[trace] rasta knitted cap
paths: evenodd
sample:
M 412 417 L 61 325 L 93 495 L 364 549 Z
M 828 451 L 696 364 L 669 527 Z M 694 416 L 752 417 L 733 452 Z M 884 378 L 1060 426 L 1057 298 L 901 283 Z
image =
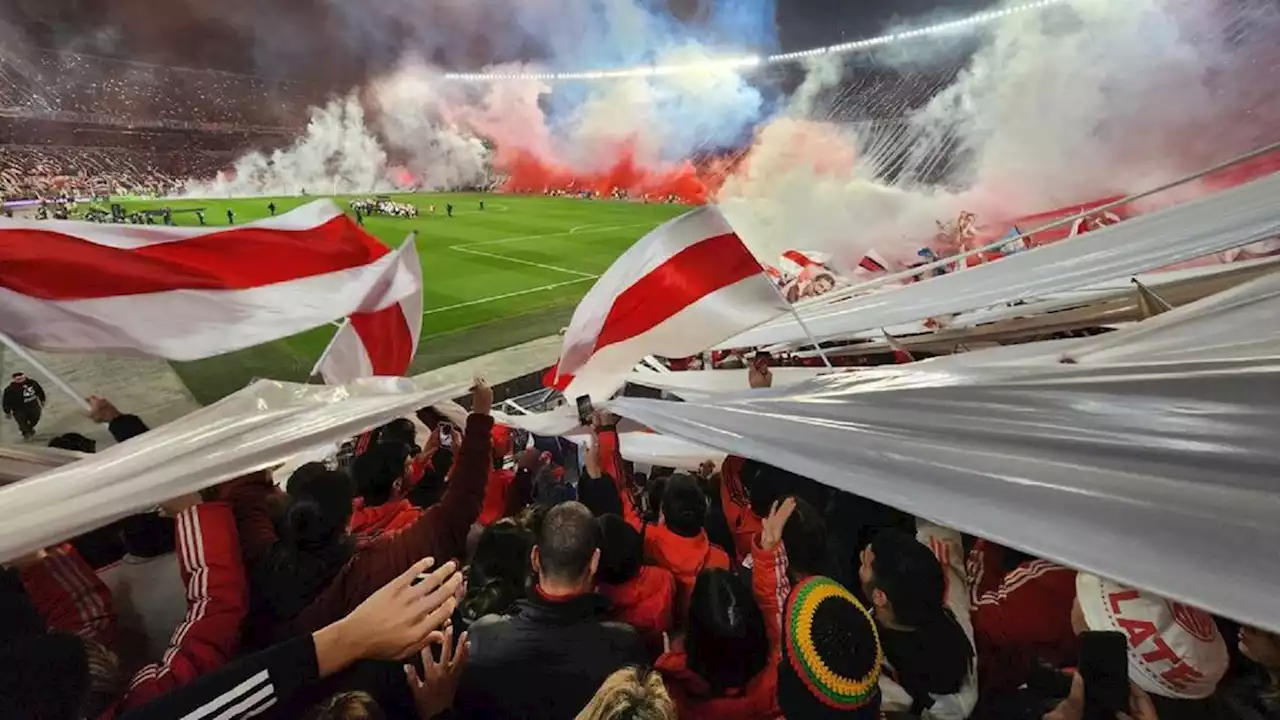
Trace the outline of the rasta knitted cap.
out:
M 788 717 L 803 718 L 834 716 L 861 718 L 879 718 L 880 697 L 878 684 L 883 658 L 875 623 L 870 614 L 850 591 L 829 577 L 814 576 L 805 580 L 794 588 L 785 607 L 782 622 L 782 659 L 778 672 L 778 700 L 780 708 Z

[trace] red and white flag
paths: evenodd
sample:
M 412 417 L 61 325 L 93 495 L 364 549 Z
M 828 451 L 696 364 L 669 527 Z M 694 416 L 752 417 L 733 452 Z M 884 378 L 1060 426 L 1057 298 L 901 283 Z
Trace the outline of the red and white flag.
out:
M 356 313 L 385 309 L 419 290 L 420 280 L 409 272 L 388 273 L 401 259 L 350 220 L 331 201 L 317 201 L 278 217 L 232 227 L 165 227 L 0 219 L 0 330 L 27 347 L 55 351 L 88 351 L 144 354 L 175 360 L 205 358 L 283 338 Z
M 592 395 L 595 400 L 607 399 L 619 387 L 634 365 L 648 354 L 674 358 L 695 355 L 732 336 L 789 311 L 789 307 L 747 247 L 715 206 L 703 206 L 664 224 L 638 241 L 602 275 L 578 306 L 566 333 L 557 371 L 558 377 L 574 376 L 564 393 L 568 396 Z
M 421 265 L 412 234 L 395 254 L 400 260 L 399 266 L 388 269 L 387 281 L 391 281 L 401 272 L 409 273 L 418 279 L 418 291 L 382 310 L 354 314 L 343 323 L 312 372 L 322 376 L 327 384 L 342 385 L 362 377 L 406 375 L 415 355 L 421 331 L 423 312 Z

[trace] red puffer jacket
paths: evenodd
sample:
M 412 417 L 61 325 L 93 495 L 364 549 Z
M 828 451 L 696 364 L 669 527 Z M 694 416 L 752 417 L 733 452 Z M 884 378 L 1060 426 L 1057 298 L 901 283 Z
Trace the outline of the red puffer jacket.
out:
M 663 634 L 672 631 L 676 585 L 673 576 L 668 570 L 654 566 L 643 566 L 637 576 L 628 582 L 620 585 L 601 585 L 597 590 L 611 602 L 608 619 L 631 625 L 641 634 L 653 655 L 657 656 L 663 649 Z

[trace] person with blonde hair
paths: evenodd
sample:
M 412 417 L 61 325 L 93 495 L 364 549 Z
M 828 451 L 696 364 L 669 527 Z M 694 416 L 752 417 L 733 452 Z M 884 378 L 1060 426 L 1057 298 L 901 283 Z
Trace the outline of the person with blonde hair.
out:
M 633 666 L 618 670 L 608 677 L 576 720 L 674 720 L 677 716 L 676 708 L 659 673 L 651 669 L 643 669 Z

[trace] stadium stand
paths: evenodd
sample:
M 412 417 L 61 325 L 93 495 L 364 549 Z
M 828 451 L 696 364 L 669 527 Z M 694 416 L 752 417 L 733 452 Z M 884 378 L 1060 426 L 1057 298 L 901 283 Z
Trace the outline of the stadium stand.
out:
M 172 192 L 183 178 L 210 176 L 230 164 L 234 154 L 248 145 L 271 146 L 290 136 L 307 117 L 306 107 L 316 99 L 304 84 L 227 72 L 168 67 L 32 48 L 8 46 L 0 48 L 0 192 L 7 201 L 59 195 L 157 195 Z

